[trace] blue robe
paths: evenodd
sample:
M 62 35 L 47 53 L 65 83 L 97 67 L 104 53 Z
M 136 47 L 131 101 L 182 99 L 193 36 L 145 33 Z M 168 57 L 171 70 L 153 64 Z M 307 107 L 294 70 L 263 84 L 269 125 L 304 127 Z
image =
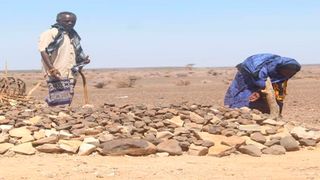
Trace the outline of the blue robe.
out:
M 265 88 L 267 78 L 269 77 L 272 83 L 280 83 L 288 79 L 288 78 L 278 73 L 278 68 L 284 65 L 293 64 L 300 68 L 300 64 L 296 60 L 272 54 L 259 54 L 248 57 L 243 63 L 238 65 L 238 71 L 235 77 L 227 91 L 224 100 L 224 104 L 232 108 L 250 107 L 249 97 L 253 92 L 257 92 Z

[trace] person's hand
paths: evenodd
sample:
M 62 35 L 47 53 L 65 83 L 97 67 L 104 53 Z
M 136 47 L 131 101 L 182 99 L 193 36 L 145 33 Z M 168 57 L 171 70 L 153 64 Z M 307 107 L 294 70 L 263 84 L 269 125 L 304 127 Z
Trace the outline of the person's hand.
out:
M 84 59 L 84 64 L 89 64 L 91 60 L 90 61 L 89 56 L 86 56 L 85 61 Z
M 249 100 L 250 102 L 254 102 L 258 100 L 260 97 L 260 96 L 259 92 L 254 92 L 250 95 Z
M 53 68 L 49 70 L 49 75 L 56 79 L 60 79 L 61 75 L 61 74 L 57 69 Z

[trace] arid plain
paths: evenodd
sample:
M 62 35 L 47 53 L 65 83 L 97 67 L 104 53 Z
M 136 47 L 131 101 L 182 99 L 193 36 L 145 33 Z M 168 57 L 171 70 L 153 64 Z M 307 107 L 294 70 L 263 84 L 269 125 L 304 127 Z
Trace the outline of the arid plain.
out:
M 290 152 L 280 156 L 266 155 L 257 158 L 241 154 L 219 158 L 206 156 L 202 157 L 185 155 L 180 156 L 158 157 L 151 156 L 143 157 L 109 157 L 97 155 L 85 156 L 75 156 L 63 154 L 37 154 L 32 156 L 16 155 L 12 157 L 0 156 L 0 179 L 43 179 L 47 178 L 58 179 L 91 179 L 95 178 L 116 179 L 320 179 L 320 148 L 318 143 L 317 147 L 311 150 L 306 148 L 296 152 Z M 85 70 L 90 103 L 95 106 L 99 106 L 105 103 L 113 103 L 120 106 L 127 104 L 143 104 L 149 106 L 165 106 L 173 103 L 186 102 L 200 104 L 206 104 L 223 105 L 224 94 L 233 78 L 236 72 L 235 68 L 182 68 L 150 68 Z M 320 130 L 320 65 L 304 65 L 301 70 L 288 84 L 288 92 L 283 113 L 283 120 L 288 122 L 314 129 Z M 39 82 L 43 83 L 32 95 L 39 100 L 43 100 L 47 93 L 43 73 L 30 71 L 22 72 L 13 72 L 8 73 L 25 81 L 29 90 Z M 81 78 L 78 78 L 75 97 L 72 106 L 79 107 L 83 105 L 83 91 Z

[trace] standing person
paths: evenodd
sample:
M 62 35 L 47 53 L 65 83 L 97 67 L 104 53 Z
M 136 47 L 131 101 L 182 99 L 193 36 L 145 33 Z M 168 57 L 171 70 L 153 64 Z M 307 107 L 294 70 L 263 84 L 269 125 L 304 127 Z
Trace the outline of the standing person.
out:
M 57 14 L 57 15 L 55 24 L 51 26 L 51 28 L 41 34 L 38 46 L 42 59 L 42 63 L 48 80 L 49 96 L 45 99 L 49 106 L 71 104 L 74 92 L 74 87 L 76 83 L 77 74 L 79 70 L 81 70 L 84 64 L 88 64 L 90 62 L 89 57 L 85 55 L 80 44 L 80 37 L 74 29 L 76 22 L 77 18 L 75 14 L 71 12 L 61 12 Z
M 257 54 L 247 58 L 245 61 L 237 65 L 238 72 L 237 73 L 226 93 L 224 101 L 224 104 L 232 108 L 248 107 L 250 108 L 257 109 L 265 113 L 270 113 L 270 109 L 266 103 L 265 95 L 263 91 L 266 87 L 267 78 L 270 78 L 275 94 L 276 101 L 279 107 L 280 115 L 283 107 L 283 101 L 286 95 L 287 81 L 295 75 L 301 68 L 300 64 L 294 59 L 272 54 Z

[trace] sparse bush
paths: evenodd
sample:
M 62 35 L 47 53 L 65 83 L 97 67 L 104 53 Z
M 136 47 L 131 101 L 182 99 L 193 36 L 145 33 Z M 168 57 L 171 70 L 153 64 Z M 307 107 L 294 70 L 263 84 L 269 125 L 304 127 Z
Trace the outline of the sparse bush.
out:
M 103 88 L 107 85 L 106 84 L 105 82 L 99 82 L 97 83 L 93 86 L 99 89 Z
M 190 81 L 181 79 L 175 83 L 177 84 L 175 85 L 180 86 L 186 86 L 190 85 Z
M 212 69 L 207 72 L 209 75 L 215 76 L 219 75 L 219 73 Z
M 117 82 L 116 87 L 119 88 L 132 88 L 135 84 L 138 79 L 138 77 L 134 76 L 129 76 L 126 80 L 120 81 Z

